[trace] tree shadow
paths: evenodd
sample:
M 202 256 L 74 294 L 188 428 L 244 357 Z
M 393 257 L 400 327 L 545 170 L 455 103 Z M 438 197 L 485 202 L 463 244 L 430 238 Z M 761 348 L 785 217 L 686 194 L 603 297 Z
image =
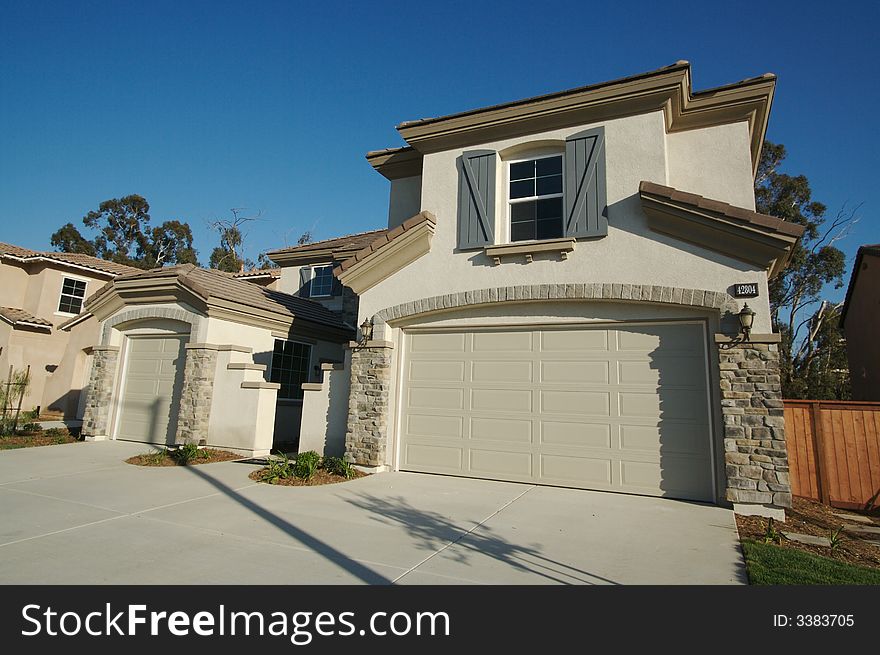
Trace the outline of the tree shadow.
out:
M 548 581 L 564 584 L 620 584 L 613 580 L 546 557 L 541 552 L 541 546 L 537 544 L 527 546 L 509 542 L 485 525 L 480 525 L 468 532 L 445 516 L 435 511 L 419 509 L 411 505 L 403 497 L 383 498 L 366 494 L 345 501 L 356 507 L 372 514 L 373 519 L 387 525 L 401 525 L 419 548 L 436 554 L 442 551 L 444 556 L 458 563 L 470 566 L 472 557 L 480 555 L 487 556 L 520 572 L 536 575 Z

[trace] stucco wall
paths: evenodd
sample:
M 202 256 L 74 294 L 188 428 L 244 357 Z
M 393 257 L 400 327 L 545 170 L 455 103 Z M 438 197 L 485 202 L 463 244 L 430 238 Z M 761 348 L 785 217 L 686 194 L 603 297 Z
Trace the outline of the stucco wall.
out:
M 680 182 L 667 174 L 666 139 L 662 111 L 604 122 L 606 137 L 607 185 L 609 232 L 605 238 L 579 241 L 567 260 L 561 261 L 557 255 L 537 256 L 529 265 L 521 258 L 505 258 L 498 267 L 480 250 L 457 252 L 456 218 L 458 195 L 457 159 L 462 148 L 424 156 L 421 209 L 435 213 L 436 228 L 430 252 L 361 295 L 358 323 L 386 307 L 434 295 L 499 286 L 548 283 L 611 282 L 660 285 L 729 292 L 734 283 L 753 282 L 759 285 L 760 297 L 748 302 L 756 311 L 754 332 L 770 332 L 770 323 L 765 272 L 757 267 L 649 230 L 638 196 L 639 183 L 643 180 L 675 185 Z M 531 142 L 544 148 L 590 126 L 583 126 L 472 146 L 467 150 L 484 148 L 523 155 L 522 143 Z M 712 173 L 735 181 L 742 178 L 741 162 L 735 157 L 718 161 Z M 748 141 L 737 130 L 717 132 L 729 141 L 738 135 L 744 138 L 739 147 L 748 154 Z M 507 210 L 501 193 L 496 213 L 500 222 Z M 736 192 L 744 196 L 751 186 Z
M 0 306 L 16 308 L 23 308 L 24 300 L 28 282 L 28 273 L 21 267 L 7 263 L 6 260 L 0 260 Z
M 299 452 L 313 450 L 323 455 L 342 456 L 345 450 L 345 440 L 349 402 L 350 378 L 350 356 L 346 356 L 347 364 L 339 368 L 325 371 L 320 390 L 307 390 L 304 395 L 302 423 L 300 431 Z
M 706 128 L 670 133 L 666 137 L 668 168 L 667 182 L 669 186 L 748 209 L 754 210 L 755 204 L 748 127 L 746 121 Z
M 393 228 L 420 211 L 422 176 L 414 176 L 392 180 L 391 183 L 388 219 L 388 227 Z

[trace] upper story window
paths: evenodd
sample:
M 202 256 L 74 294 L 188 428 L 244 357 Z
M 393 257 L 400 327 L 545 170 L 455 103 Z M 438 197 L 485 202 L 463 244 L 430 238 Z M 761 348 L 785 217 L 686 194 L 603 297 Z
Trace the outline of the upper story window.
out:
M 60 297 L 58 308 L 58 312 L 62 313 L 77 314 L 81 312 L 86 290 L 87 282 L 82 280 L 64 277 Z
M 563 155 L 553 155 L 522 161 L 509 162 L 509 194 L 510 242 L 558 238 L 563 235 Z
M 310 297 L 325 297 L 332 295 L 333 283 L 333 265 L 322 265 L 313 267 L 312 276 L 310 287 Z
M 274 345 L 273 355 L 270 373 L 270 381 L 281 384 L 278 394 L 278 399 L 303 400 L 302 383 L 309 382 L 309 371 L 311 356 L 311 345 L 299 342 L 276 339 Z

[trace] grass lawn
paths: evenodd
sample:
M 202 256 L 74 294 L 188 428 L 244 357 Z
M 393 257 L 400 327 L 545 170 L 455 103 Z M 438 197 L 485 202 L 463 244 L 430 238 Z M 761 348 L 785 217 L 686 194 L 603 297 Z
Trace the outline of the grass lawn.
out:
M 767 544 L 745 539 L 742 543 L 750 583 L 754 585 L 815 585 L 820 584 L 835 585 L 866 584 L 880 584 L 880 570 L 848 564 L 837 560 L 790 548 Z

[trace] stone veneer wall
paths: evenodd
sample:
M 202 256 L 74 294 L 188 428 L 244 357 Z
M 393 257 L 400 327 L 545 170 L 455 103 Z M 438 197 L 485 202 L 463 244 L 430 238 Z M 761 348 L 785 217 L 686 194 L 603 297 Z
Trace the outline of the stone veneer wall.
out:
M 355 464 L 372 467 L 385 465 L 390 388 L 391 384 L 391 342 L 371 341 L 362 346 L 351 342 L 351 378 L 347 427 L 345 442 L 345 460 Z
M 207 440 L 214 382 L 217 364 L 217 347 L 207 344 L 187 344 L 183 383 L 178 418 L 176 443 L 198 442 L 203 439 Z
M 84 436 L 95 437 L 101 437 L 108 436 L 111 401 L 117 372 L 119 355 L 119 348 L 114 346 L 95 346 L 93 350 L 92 366 L 88 392 L 84 410 L 82 431 Z
M 726 499 L 735 504 L 762 505 L 779 509 L 791 507 L 791 492 L 785 434 L 784 410 L 782 401 L 778 346 L 774 343 L 749 342 L 720 342 L 718 349 L 724 434 L 725 465 L 727 480 Z

